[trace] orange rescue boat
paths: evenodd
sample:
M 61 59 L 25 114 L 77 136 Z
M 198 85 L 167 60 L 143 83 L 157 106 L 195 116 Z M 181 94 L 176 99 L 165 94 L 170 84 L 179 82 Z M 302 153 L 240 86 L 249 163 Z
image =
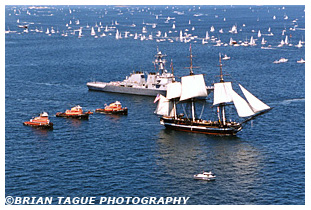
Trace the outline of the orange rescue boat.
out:
M 94 113 L 90 111 L 86 112 L 83 112 L 82 107 L 78 105 L 79 106 L 76 106 L 72 108 L 70 109 L 72 110 L 66 110 L 64 113 L 60 112 L 56 113 L 56 117 L 74 118 L 81 119 L 88 119 L 90 114 L 92 114 Z
M 114 114 L 127 115 L 128 113 L 128 108 L 126 107 L 122 107 L 121 103 L 119 101 L 115 101 L 117 102 L 112 103 L 108 106 L 106 105 L 104 109 L 99 108 L 94 111 L 97 112 L 107 114 Z
M 46 112 L 44 112 L 39 115 L 39 116 L 32 119 L 29 120 L 31 121 L 27 121 L 23 123 L 24 125 L 34 127 L 46 129 L 53 129 L 53 123 L 51 122 L 50 121 L 48 117 L 48 113 Z

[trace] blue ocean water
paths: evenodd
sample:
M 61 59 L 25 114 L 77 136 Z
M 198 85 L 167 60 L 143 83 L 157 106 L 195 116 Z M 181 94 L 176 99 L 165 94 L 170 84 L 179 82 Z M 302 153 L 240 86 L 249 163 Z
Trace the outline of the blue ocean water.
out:
M 295 62 L 305 57 L 305 47 L 297 48 L 298 40 L 304 40 L 305 15 L 303 6 L 136 6 L 123 7 L 103 6 L 50 6 L 46 8 L 30 8 L 26 6 L 6 6 L 6 30 L 14 31 L 5 35 L 5 196 L 52 197 L 112 196 L 165 197 L 185 196 L 190 198 L 187 204 L 290 204 L 303 205 L 305 201 L 305 65 Z M 226 54 L 232 58 L 224 63 L 224 70 L 230 80 L 238 81 L 251 92 L 274 109 L 245 126 L 236 137 L 219 137 L 166 130 L 153 113 L 156 107 L 152 97 L 147 97 L 88 91 L 86 82 L 95 80 L 108 82 L 122 80 L 133 71 L 154 71 L 153 61 L 157 48 L 167 55 L 167 69 L 172 58 L 177 77 L 188 74 L 189 58 L 189 46 L 191 42 L 194 57 L 195 73 L 204 73 L 207 84 L 218 81 L 219 67 L 218 59 L 219 53 Z M 93 110 L 117 99 L 130 110 L 128 116 L 92 115 L 88 121 L 56 118 L 54 114 L 78 104 L 86 110 Z M 42 111 L 47 111 L 54 126 L 54 131 L 37 130 L 21 124 Z M 249 40 L 252 35 L 256 40 L 257 46 L 249 47 L 217 46 L 211 41 L 203 45 L 201 39 L 206 36 L 206 32 L 227 44 L 231 37 L 238 41 Z M 204 170 L 211 170 L 218 176 L 215 182 L 196 181 L 191 176 Z M 141 34 L 143 25 L 147 28 L 146 36 L 152 33 L 154 40 L 143 40 L 124 37 L 124 31 Z M 187 44 L 177 40 L 180 30 L 197 37 Z M 261 38 L 256 37 L 259 29 L 265 39 L 272 49 L 261 49 Z M 157 42 L 157 30 L 165 34 L 174 41 Z M 287 36 L 292 46 L 276 47 Z M 114 28 L 101 38 L 105 25 Z M 71 33 L 83 26 L 83 37 L 78 39 L 78 32 Z M 287 63 L 272 64 L 282 57 L 289 59 Z M 238 33 L 232 34 L 228 32 L 233 25 L 237 25 Z M 123 39 L 115 39 L 116 28 L 122 33 Z M 29 25 L 29 30 L 26 34 L 18 25 Z M 91 26 L 95 27 L 97 38 L 90 35 Z M 44 32 L 53 28 L 56 32 L 49 36 Z M 267 36 L 269 26 L 274 35 Z M 210 26 L 215 26 L 215 32 L 210 32 Z M 99 33 L 97 25 L 104 25 Z M 218 33 L 221 27 L 225 33 Z M 158 24 L 152 29 L 152 23 Z M 43 34 L 34 30 L 42 30 Z

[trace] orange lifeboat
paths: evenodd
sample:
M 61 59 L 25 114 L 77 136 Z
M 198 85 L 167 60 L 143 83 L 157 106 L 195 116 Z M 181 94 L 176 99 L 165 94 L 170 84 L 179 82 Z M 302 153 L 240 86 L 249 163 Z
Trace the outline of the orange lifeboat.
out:
M 108 106 L 106 105 L 104 109 L 99 108 L 94 111 L 97 112 L 107 114 L 116 114 L 127 115 L 128 111 L 128 108 L 126 107 L 122 107 L 121 103 L 118 101 L 115 102 L 108 105 Z
M 39 115 L 39 116 L 32 119 L 29 120 L 31 121 L 27 121 L 23 123 L 24 125 L 34 127 L 48 129 L 53 129 L 53 123 L 51 122 L 50 121 L 48 117 L 48 113 L 46 112 L 44 112 Z
M 76 106 L 70 109 L 71 110 L 66 110 L 64 113 L 60 112 L 56 113 L 56 117 L 75 118 L 82 119 L 88 119 L 89 115 L 94 113 L 89 111 L 87 112 L 83 112 L 82 107 L 78 105 L 79 106 Z

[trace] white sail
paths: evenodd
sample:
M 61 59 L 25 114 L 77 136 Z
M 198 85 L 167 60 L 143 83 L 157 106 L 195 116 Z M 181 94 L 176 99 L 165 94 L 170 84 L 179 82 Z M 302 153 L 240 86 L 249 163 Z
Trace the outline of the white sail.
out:
M 191 98 L 200 97 L 205 97 L 208 95 L 207 92 L 205 83 L 204 79 L 203 74 L 198 74 L 200 75 L 195 75 L 185 76 L 181 78 L 181 92 L 180 101 L 186 100 Z
M 254 46 L 255 44 L 255 39 L 254 41 L 253 37 L 252 35 L 249 43 L 249 45 Z
M 117 28 L 115 38 L 117 39 L 121 38 L 119 36 L 119 32 Z
M 183 40 L 183 34 L 181 29 L 180 32 L 179 38 L 182 43 Z
M 250 105 L 252 109 L 255 113 L 265 110 L 270 109 L 270 107 L 261 101 L 256 97 L 253 95 L 241 85 L 239 84 L 240 87 L 247 100 Z
M 288 40 L 288 36 L 286 35 L 285 39 L 284 44 L 288 45 L 289 44 Z
M 261 37 L 261 33 L 259 29 L 258 34 L 258 35 L 256 36 Z
M 255 114 L 253 110 L 251 108 L 249 104 L 239 95 L 238 95 L 233 89 L 231 93 L 233 101 L 233 102 L 236 108 L 237 112 L 240 118 L 241 117 L 247 117 Z
M 205 38 L 206 40 L 209 39 L 209 35 L 207 30 L 206 33 L 206 37 Z
M 160 95 L 160 99 L 159 99 L 157 107 L 155 111 L 156 114 L 161 115 L 169 116 L 169 115 L 173 114 L 172 111 L 172 104 L 167 98 L 162 95 Z
M 169 100 L 175 98 L 179 98 L 181 95 L 181 83 L 179 82 L 172 82 L 174 83 L 169 83 L 167 86 L 167 91 L 166 98 Z
M 79 35 L 77 36 L 82 37 L 82 28 L 80 28 L 79 31 Z
M 213 105 L 219 104 L 222 103 L 228 103 L 233 101 L 232 96 L 232 91 L 233 91 L 231 82 L 222 82 L 220 83 L 215 83 L 214 86 L 214 100 Z
M 93 26 L 91 29 L 91 35 L 93 36 L 97 35 L 96 34 Z

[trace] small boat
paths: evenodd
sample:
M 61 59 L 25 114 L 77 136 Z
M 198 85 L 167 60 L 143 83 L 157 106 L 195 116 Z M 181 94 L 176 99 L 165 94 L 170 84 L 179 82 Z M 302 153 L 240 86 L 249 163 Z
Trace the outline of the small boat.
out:
M 86 112 L 83 112 L 82 107 L 78 105 L 79 106 L 76 106 L 72 108 L 70 109 L 72 110 L 66 110 L 64 113 L 60 112 L 56 113 L 56 117 L 74 118 L 81 119 L 88 119 L 90 114 L 92 114 L 94 113 L 90 111 Z
M 305 63 L 305 61 L 302 57 L 301 59 L 296 62 L 298 63 Z
M 223 58 L 221 59 L 225 60 L 229 60 L 231 58 L 229 57 L 225 54 Z
M 128 113 L 128 108 L 126 107 L 122 107 L 121 103 L 118 101 L 115 102 L 108 105 L 108 106 L 106 105 L 104 109 L 99 108 L 94 111 L 97 112 L 107 114 L 114 114 L 127 115 Z
M 280 58 L 279 60 L 275 60 L 273 63 L 277 64 L 282 63 L 284 63 L 288 61 L 288 59 L 284 58 Z
M 280 58 L 279 61 L 280 63 L 284 63 L 288 61 L 288 59 L 284 58 Z
M 300 39 L 298 45 L 295 45 L 296 47 L 301 48 L 303 46 L 301 41 Z
M 204 180 L 211 181 L 215 180 L 216 176 L 211 172 L 204 172 L 203 170 L 203 173 L 194 175 L 194 179 Z
M 46 112 L 44 112 L 39 115 L 39 116 L 32 119 L 29 120 L 31 121 L 27 121 L 23 123 L 24 125 L 34 127 L 46 129 L 53 129 L 53 124 L 48 118 L 48 113 Z

